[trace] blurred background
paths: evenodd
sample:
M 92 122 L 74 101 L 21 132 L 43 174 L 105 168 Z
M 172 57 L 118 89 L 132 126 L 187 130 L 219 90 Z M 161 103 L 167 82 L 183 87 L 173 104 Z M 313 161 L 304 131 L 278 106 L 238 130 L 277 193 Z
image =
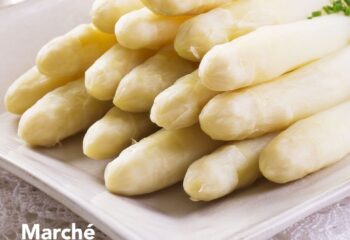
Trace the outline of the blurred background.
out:
M 0 8 L 12 5 L 20 2 L 24 1 L 26 0 L 0 0 Z

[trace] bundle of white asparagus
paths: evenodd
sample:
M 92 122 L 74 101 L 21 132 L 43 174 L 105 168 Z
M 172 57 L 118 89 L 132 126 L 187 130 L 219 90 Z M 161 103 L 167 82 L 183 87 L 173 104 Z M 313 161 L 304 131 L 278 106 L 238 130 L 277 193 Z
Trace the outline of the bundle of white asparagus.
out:
M 227 195 L 238 189 L 251 186 L 260 176 L 281 184 L 302 178 L 342 159 L 350 152 L 350 54 L 350 18 L 340 12 L 322 17 L 322 7 L 329 4 L 329 0 L 234 0 L 96 0 L 91 11 L 92 23 L 81 25 L 51 41 L 39 51 L 35 65 L 12 84 L 5 97 L 5 106 L 9 112 L 21 115 L 17 134 L 30 146 L 50 147 L 59 143 L 66 144 L 63 140 L 82 131 L 87 131 L 83 140 L 83 153 L 93 159 L 112 159 L 105 171 L 105 187 L 113 193 L 131 196 L 154 192 L 182 181 L 184 190 L 193 201 L 211 201 Z

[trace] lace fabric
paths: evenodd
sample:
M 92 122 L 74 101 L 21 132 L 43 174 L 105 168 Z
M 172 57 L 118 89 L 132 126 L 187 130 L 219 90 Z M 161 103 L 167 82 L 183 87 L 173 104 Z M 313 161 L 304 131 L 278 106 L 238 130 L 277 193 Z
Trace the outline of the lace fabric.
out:
M 74 222 L 83 229 L 89 224 L 61 204 L 51 198 L 44 193 L 4 170 L 0 169 L 0 240 L 21 240 L 21 223 L 35 224 L 36 223 L 40 224 L 42 228 L 63 228 L 70 227 L 71 223 Z M 297 223 L 272 238 L 271 240 L 346 240 L 350 239 L 350 197 L 349 197 L 312 215 Z M 108 240 L 110 239 L 96 228 L 96 240 Z
M 21 240 L 21 223 L 34 224 L 40 224 L 41 228 L 70 228 L 72 222 L 76 223 L 79 228 L 85 229 L 89 225 L 85 221 L 65 207 L 41 191 L 4 170 L 0 169 L 0 240 Z M 95 228 L 95 240 L 110 240 L 107 236 Z
M 295 224 L 284 231 L 276 235 L 272 240 L 338 240 L 350 240 L 350 196 L 341 201 L 325 208 L 316 213 L 309 216 L 303 220 Z

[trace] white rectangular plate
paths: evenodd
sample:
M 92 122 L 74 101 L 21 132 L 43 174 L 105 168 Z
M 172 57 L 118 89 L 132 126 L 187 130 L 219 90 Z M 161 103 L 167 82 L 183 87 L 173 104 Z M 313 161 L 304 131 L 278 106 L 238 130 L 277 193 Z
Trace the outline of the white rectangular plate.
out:
M 135 198 L 127 198 L 110 194 L 105 190 L 103 182 L 103 172 L 106 162 L 89 160 L 83 156 L 81 149 L 81 136 L 73 137 L 54 149 L 28 149 L 16 135 L 18 118 L 6 113 L 1 104 L 0 127 L 0 166 L 17 175 L 50 195 L 90 222 L 93 223 L 113 239 L 123 238 L 130 239 L 206 239 L 261 239 L 269 237 L 296 221 L 323 207 L 336 201 L 345 196 L 350 191 L 350 157 L 338 164 L 295 183 L 279 186 L 262 180 L 249 189 L 238 192 L 221 200 L 210 203 L 195 203 L 190 201 L 179 185 L 157 193 Z M 91 1 L 83 0 L 30 0 L 16 6 L 0 10 L 0 95 L 1 99 L 10 83 L 34 63 L 35 55 L 40 46 L 54 36 L 61 34 L 79 23 L 88 21 L 88 14 Z

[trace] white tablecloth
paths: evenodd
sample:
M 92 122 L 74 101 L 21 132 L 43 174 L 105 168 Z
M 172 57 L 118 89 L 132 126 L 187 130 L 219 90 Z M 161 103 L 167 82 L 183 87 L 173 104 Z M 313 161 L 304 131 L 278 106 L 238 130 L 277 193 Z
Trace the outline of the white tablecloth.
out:
M 39 223 L 42 228 L 62 228 L 69 227 L 73 221 L 80 227 L 84 228 L 89 224 L 73 213 L 68 209 L 39 190 L 0 168 L 0 240 L 21 240 L 21 223 Z M 276 235 L 272 240 L 350 240 L 350 197 L 349 197 L 310 216 L 290 227 L 281 233 Z M 96 240 L 109 240 L 104 234 L 96 229 Z
M 33 224 L 37 223 L 40 224 L 41 228 L 70 228 L 72 222 L 76 223 L 79 228 L 85 229 L 88 224 L 82 219 L 64 206 L 36 188 L 4 170 L 0 169 L 0 240 L 21 240 L 21 227 L 22 223 Z M 109 238 L 95 228 L 96 236 L 95 240 L 109 240 Z

